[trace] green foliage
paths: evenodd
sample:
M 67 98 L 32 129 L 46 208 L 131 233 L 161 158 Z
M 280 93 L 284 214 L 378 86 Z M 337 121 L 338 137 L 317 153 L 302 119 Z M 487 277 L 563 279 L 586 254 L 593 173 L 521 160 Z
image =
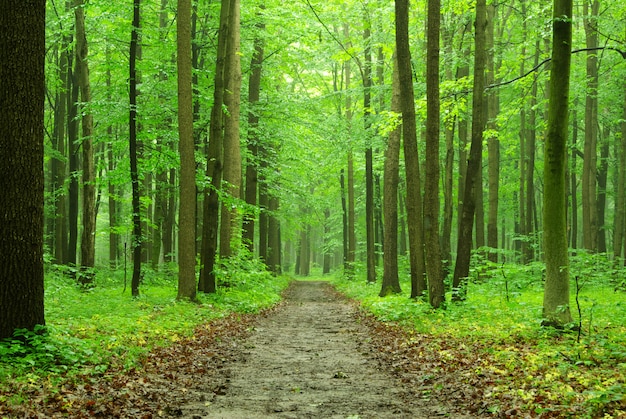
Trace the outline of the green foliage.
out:
M 432 310 L 426 301 L 408 299 L 410 284 L 405 280 L 402 284 L 403 294 L 379 298 L 378 287 L 361 281 L 347 281 L 340 278 L 332 279 L 339 290 L 361 302 L 362 308 L 382 321 L 398 323 L 416 337 L 414 341 L 409 340 L 406 345 L 417 345 L 420 339 L 429 339 L 429 349 L 421 349 L 435 352 L 439 363 L 441 357 L 449 356 L 447 363 L 460 362 L 451 372 L 450 380 L 463 381 L 466 375 L 484 377 L 483 398 L 488 401 L 488 410 L 500 412 L 513 408 L 533 414 L 543 413 L 549 417 L 616 417 L 626 409 L 626 308 L 623 292 L 614 290 L 613 281 L 625 273 L 602 255 L 580 254 L 572 259 L 573 271 L 587 282 L 578 290 L 581 318 L 575 320 L 583 326 L 580 336 L 575 330 L 563 331 L 540 327 L 543 290 L 543 265 L 539 263 L 524 265 L 513 264 L 489 265 L 485 260 L 475 263 L 475 272 L 465 302 L 448 305 L 446 310 Z M 572 280 L 572 302 L 576 293 L 576 283 Z M 487 267 L 478 269 L 482 263 Z
M 62 376 L 78 374 L 102 374 L 113 365 L 127 369 L 139 366 L 143 358 L 152 348 L 169 345 L 193 334 L 196 327 L 233 312 L 250 313 L 270 307 L 280 300 L 280 294 L 290 280 L 285 277 L 273 277 L 266 271 L 262 272 L 259 261 L 247 260 L 229 265 L 220 275 L 230 277 L 231 287 L 220 288 L 216 294 L 199 296 L 200 303 L 176 301 L 176 275 L 166 271 L 158 272 L 147 270 L 142 282 L 140 298 L 132 299 L 129 290 L 122 294 L 124 286 L 123 272 L 99 269 L 92 287 L 86 288 L 72 278 L 69 271 L 62 269 L 50 269 L 46 277 L 46 318 L 48 325 L 32 331 L 17 330 L 13 338 L 0 342 L 0 404 L 2 395 L 9 386 L 16 386 L 15 395 L 11 402 L 19 403 L 20 391 L 41 380 L 60 380 Z

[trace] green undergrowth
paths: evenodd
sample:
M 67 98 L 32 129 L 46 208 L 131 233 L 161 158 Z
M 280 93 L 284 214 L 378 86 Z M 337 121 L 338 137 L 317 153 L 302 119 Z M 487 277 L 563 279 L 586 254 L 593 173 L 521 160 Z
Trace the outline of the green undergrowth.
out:
M 467 299 L 461 302 L 451 302 L 451 293 L 447 292 L 445 309 L 433 310 L 425 299 L 409 299 L 410 285 L 405 275 L 401 282 L 402 294 L 379 298 L 380 283 L 366 284 L 363 274 L 350 281 L 336 275 L 332 280 L 339 291 L 360 302 L 362 308 L 380 320 L 401 325 L 416 340 L 427 340 L 432 350 L 453 358 L 459 363 L 459 375 L 486 377 L 483 398 L 490 401 L 484 413 L 500 414 L 514 410 L 544 417 L 601 417 L 606 419 L 624 417 L 626 409 L 626 293 L 623 288 L 623 273 L 583 255 L 572 262 L 571 308 L 575 321 L 564 330 L 541 326 L 541 312 L 543 293 L 542 268 L 540 264 L 495 266 L 474 276 L 468 287 Z M 468 367 L 458 362 L 464 357 L 473 360 Z
M 45 285 L 46 326 L 32 331 L 18 330 L 12 339 L 0 341 L 0 403 L 20 403 L 20 388 L 43 382 L 61 382 L 74 374 L 100 375 L 115 363 L 118 368 L 128 369 L 138 365 L 145 354 L 155 347 L 169 345 L 193 334 L 195 327 L 232 313 L 254 313 L 274 305 L 280 300 L 282 290 L 288 285 L 289 277 L 274 277 L 256 264 L 249 262 L 246 270 L 220 272 L 220 279 L 228 275 L 228 287 L 218 287 L 217 294 L 198 294 L 198 302 L 176 301 L 177 275 L 171 271 L 146 271 L 140 287 L 140 296 L 132 299 L 129 287 L 124 291 L 124 271 L 97 270 L 95 282 L 88 286 L 78 285 L 65 268 L 52 267 L 46 274 Z

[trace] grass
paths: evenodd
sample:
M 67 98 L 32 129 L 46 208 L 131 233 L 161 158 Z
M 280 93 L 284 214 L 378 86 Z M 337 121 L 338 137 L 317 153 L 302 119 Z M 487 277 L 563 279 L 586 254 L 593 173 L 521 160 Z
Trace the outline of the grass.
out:
M 234 312 L 245 313 L 257 312 L 276 304 L 289 281 L 287 277 L 273 277 L 257 265 L 229 277 L 230 286 L 210 295 L 199 294 L 197 303 L 176 300 L 176 273 L 148 271 L 140 288 L 140 297 L 132 299 L 129 288 L 123 293 L 123 271 L 98 270 L 94 286 L 89 288 L 77 285 L 64 270 L 48 269 L 45 282 L 46 326 L 32 332 L 18 331 L 14 338 L 0 342 L 0 403 L 20 403 L 20 391 L 43 381 L 60 382 L 73 374 L 101 374 L 109 368 L 112 362 L 123 363 L 123 368 L 131 368 L 139 364 L 143 356 L 154 347 L 168 345 L 192 334 L 197 326 Z
M 581 255 L 572 262 L 571 309 L 575 318 L 572 326 L 581 326 L 580 334 L 574 328 L 564 331 L 541 326 L 542 288 L 541 265 L 522 266 L 518 265 L 500 266 L 470 282 L 466 301 L 458 303 L 450 303 L 451 293 L 447 295 L 447 307 L 442 310 L 432 310 L 425 300 L 413 300 L 409 298 L 410 285 L 407 280 L 401 281 L 402 294 L 379 298 L 380 283 L 369 285 L 363 280 L 347 281 L 338 276 L 332 280 L 341 292 L 361 302 L 362 308 L 383 321 L 396 323 L 413 333 L 426 335 L 440 342 L 457 342 L 460 347 L 469 347 L 481 352 L 484 359 L 489 359 L 490 365 L 484 365 L 500 377 L 485 395 L 494 399 L 493 413 L 501 412 L 504 407 L 498 400 L 514 400 L 517 408 L 533 414 L 545 413 L 558 403 L 562 417 L 586 417 L 621 418 L 626 414 L 626 294 L 623 288 L 622 273 L 604 265 L 595 257 Z

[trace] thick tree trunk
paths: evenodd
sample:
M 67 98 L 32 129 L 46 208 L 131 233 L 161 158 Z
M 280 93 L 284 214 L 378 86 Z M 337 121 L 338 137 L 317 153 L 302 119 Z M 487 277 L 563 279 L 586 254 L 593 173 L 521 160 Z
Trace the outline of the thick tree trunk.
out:
M 15 329 L 22 328 L 32 329 L 45 323 L 44 316 L 43 226 L 44 186 L 43 162 L 44 154 L 44 110 L 45 88 L 44 73 L 45 51 L 45 0 L 25 0 L 18 5 L 8 2 L 0 2 L 0 26 L 3 32 L 0 41 L 0 133 L 0 224 L 0 339 L 11 337 Z
M 83 190 L 82 199 L 83 208 L 82 219 L 83 228 L 81 236 L 81 266 L 87 269 L 95 266 L 95 229 L 96 223 L 95 202 L 96 198 L 95 191 L 95 167 L 93 147 L 93 115 L 88 108 L 91 101 L 91 91 L 89 78 L 88 51 L 85 28 L 84 0 L 77 0 L 75 10 L 76 40 L 76 59 L 77 77 L 80 88 L 80 94 L 83 108 L 82 125 L 82 175 Z M 90 280 L 89 276 L 85 279 Z
M 463 207 L 459 223 L 460 228 L 455 269 L 453 279 L 453 287 L 455 291 L 453 299 L 463 299 L 466 291 L 465 286 L 469 273 L 472 245 L 472 235 L 476 205 L 476 193 L 482 189 L 478 182 L 482 164 L 482 143 L 485 117 L 484 108 L 485 102 L 484 98 L 485 44 L 486 14 L 486 0 L 478 0 L 476 7 L 475 36 L 474 79 L 472 113 L 472 129 L 471 142 L 464 190 Z
M 180 193 L 179 230 L 178 250 L 179 249 L 178 299 L 196 300 L 195 256 L 195 219 L 196 203 L 195 166 L 193 130 L 192 72 L 191 57 L 191 0 L 178 0 L 177 37 L 178 101 L 178 118 L 180 169 Z
M 383 196 L 384 222 L 384 240 L 383 267 L 383 283 L 393 284 L 399 283 L 398 274 L 398 196 L 399 174 L 399 164 L 401 137 L 401 127 L 397 126 L 388 136 L 387 147 L 385 151 L 384 170 L 384 192 Z M 391 108 L 391 112 L 397 113 L 401 113 L 400 98 L 400 90 L 398 73 L 397 68 L 397 61 L 394 56 Z
M 546 270 L 543 310 L 543 315 L 547 323 L 561 325 L 572 321 L 570 310 L 568 244 L 567 246 L 565 179 L 568 129 L 569 87 L 571 59 L 572 25 L 572 0 L 554 0 L 553 25 L 552 65 L 550 75 L 550 89 L 547 131 L 545 145 L 544 184 L 544 243 Z

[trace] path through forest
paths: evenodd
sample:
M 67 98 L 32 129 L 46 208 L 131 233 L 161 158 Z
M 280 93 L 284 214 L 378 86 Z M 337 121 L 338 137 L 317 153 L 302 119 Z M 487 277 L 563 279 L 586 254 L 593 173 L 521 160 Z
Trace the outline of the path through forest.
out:
M 223 390 L 206 396 L 206 400 L 182 406 L 183 417 L 192 418 L 416 418 L 430 418 L 445 415 L 443 406 L 428 407 L 425 401 L 417 399 L 409 390 L 382 368 L 369 342 L 367 327 L 359 323 L 355 307 L 336 293 L 327 282 L 294 281 L 286 292 L 284 304 L 279 310 L 259 320 L 252 335 L 239 345 L 241 349 L 236 359 L 222 370 Z

